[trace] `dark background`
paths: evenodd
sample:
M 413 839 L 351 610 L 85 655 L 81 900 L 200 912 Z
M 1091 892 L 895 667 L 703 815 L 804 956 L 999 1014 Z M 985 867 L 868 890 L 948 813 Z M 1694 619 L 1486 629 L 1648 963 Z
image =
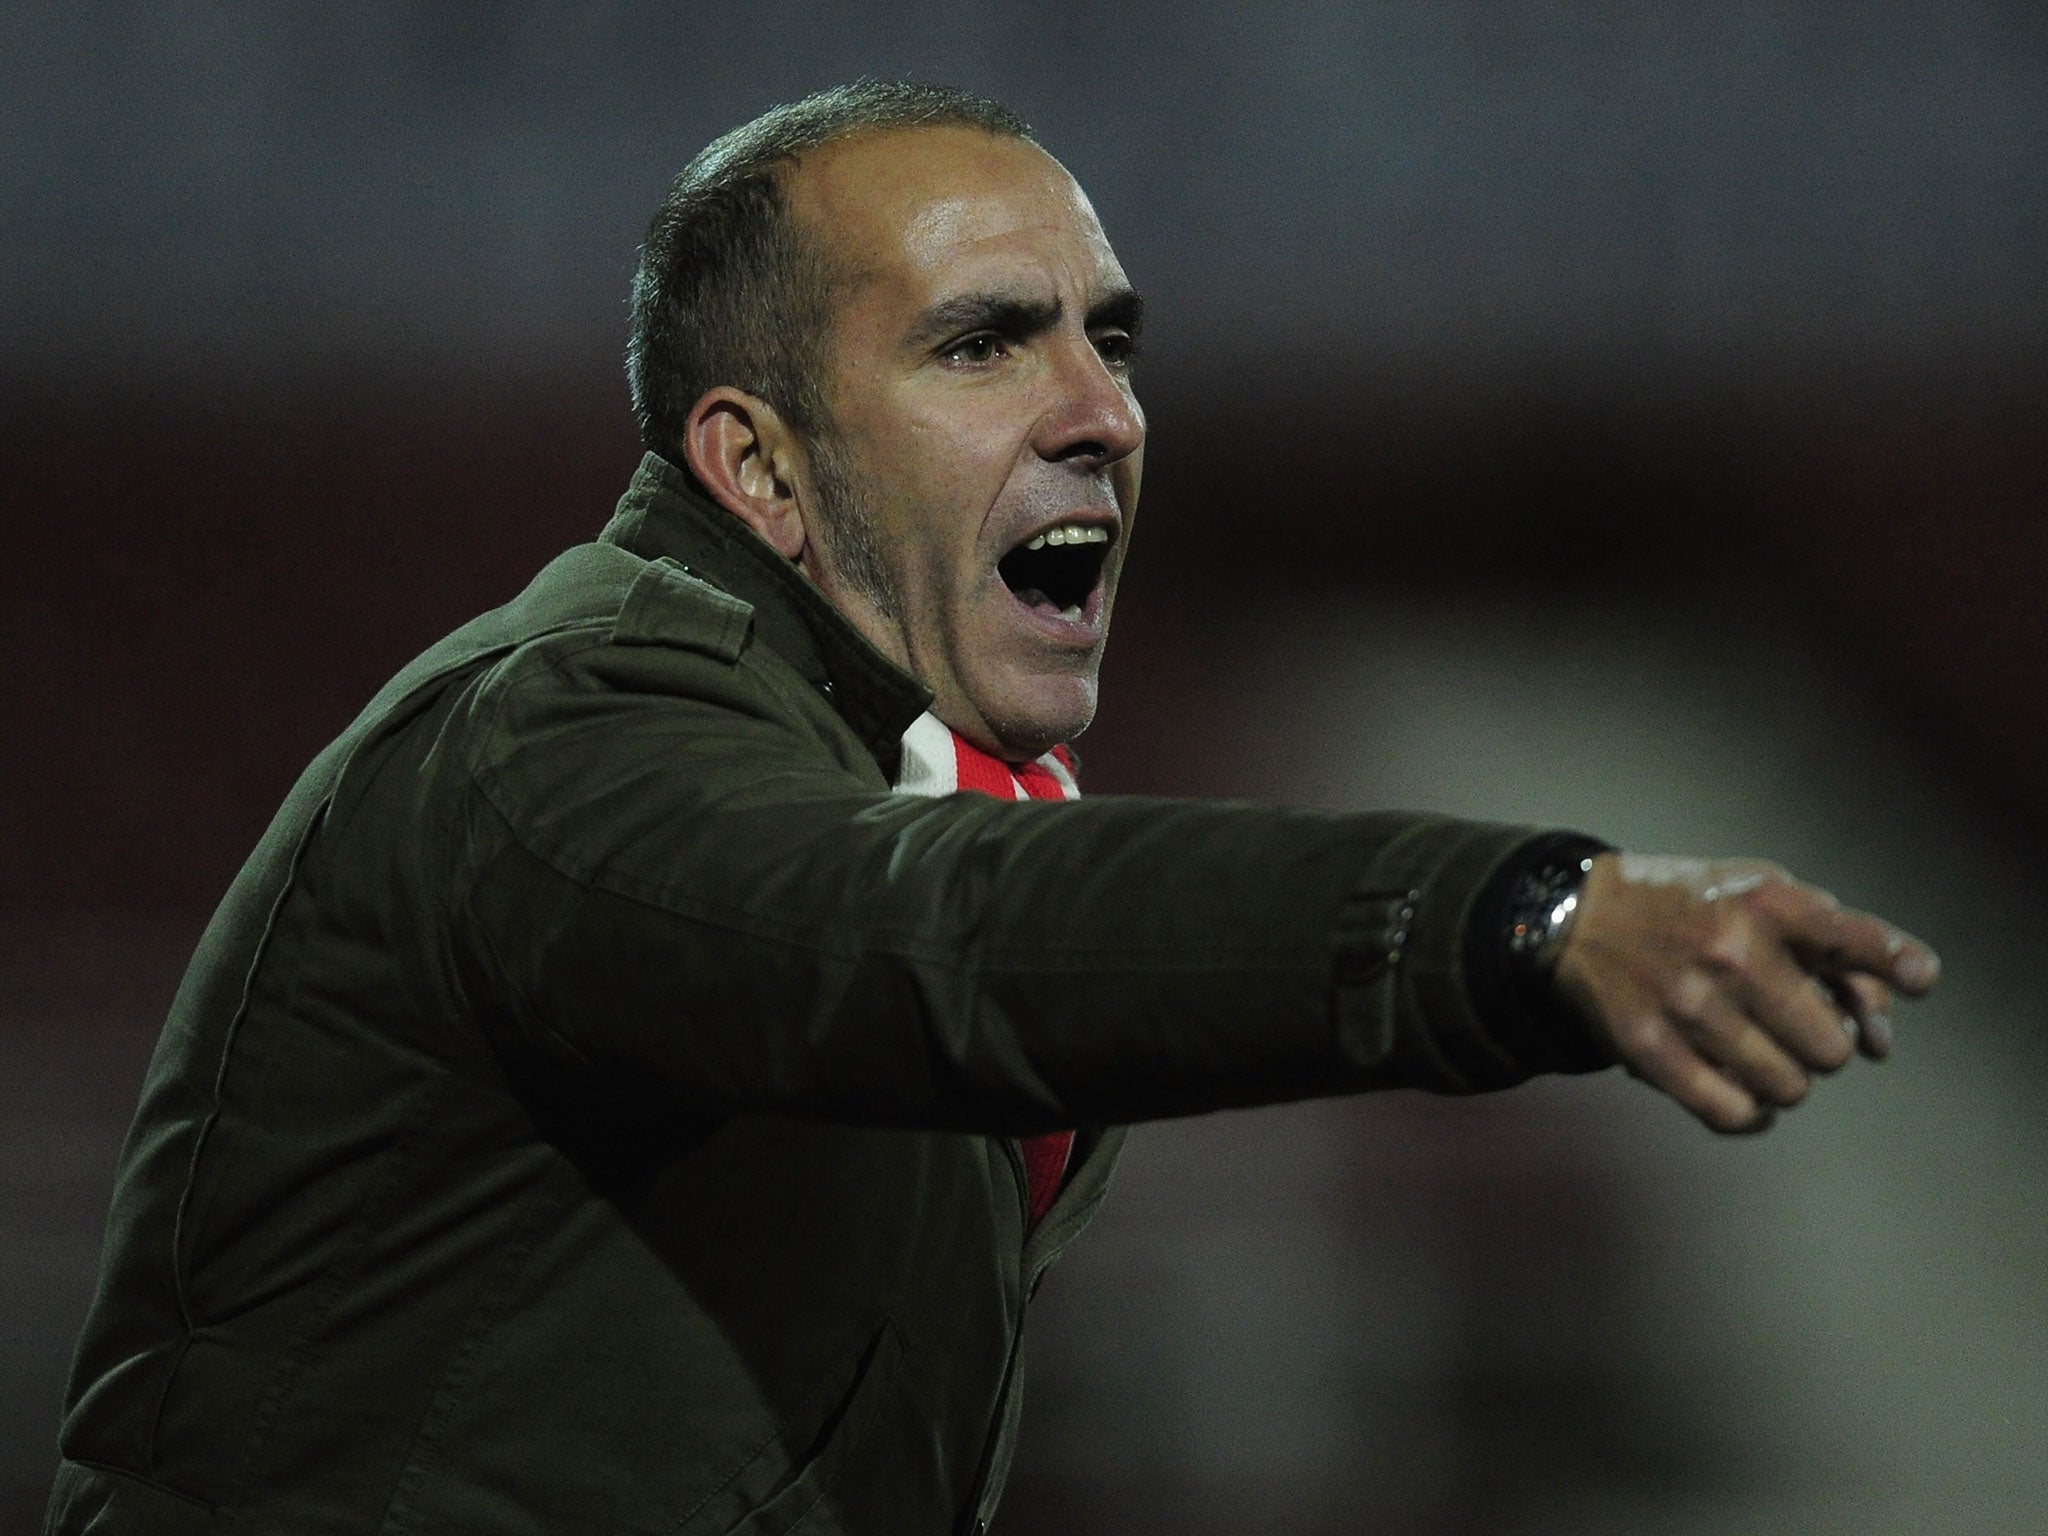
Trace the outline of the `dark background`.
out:
M 1028 1531 L 2008 1530 L 2030 1528 L 2048 1493 L 2040 1015 L 2047 747 L 2048 27 L 2036 6 L 1503 4 L 760 7 L 720 13 L 620 4 L 11 7 L 0 21 L 0 622 L 9 682 L 0 750 L 0 1231 L 0 1529 L 32 1528 L 50 1474 L 64 1361 L 87 1299 L 113 1158 L 161 1012 L 197 930 L 297 770 L 404 658 L 600 526 L 637 456 L 618 363 L 636 242 L 670 175 L 711 136 L 776 101 L 861 72 L 947 80 L 1010 100 L 1089 189 L 1153 316 L 1139 385 L 1153 422 L 1143 521 L 1087 758 L 1090 787 L 1420 807 L 1575 824 L 1638 847 L 1768 853 L 1928 934 L 1950 963 L 1943 998 L 1903 1018 L 1899 1061 L 1845 1075 L 1763 1141 L 1720 1144 L 1622 1080 L 1545 1085 L 1475 1104 L 1388 1098 L 1187 1121 L 1140 1135 L 1106 1216 L 1043 1294 L 1025 1443 L 1004 1525 Z

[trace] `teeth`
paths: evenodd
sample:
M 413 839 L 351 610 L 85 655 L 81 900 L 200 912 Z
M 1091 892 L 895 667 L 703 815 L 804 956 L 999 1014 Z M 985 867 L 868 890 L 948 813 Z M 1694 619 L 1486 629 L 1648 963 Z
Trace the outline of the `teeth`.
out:
M 1082 608 L 1078 605 L 1072 605 L 1060 611 L 1060 618 L 1070 622 L 1079 622 L 1082 617 Z
M 1025 547 L 1033 551 L 1040 550 L 1048 545 L 1059 546 L 1109 542 L 1109 531 L 1105 527 L 1075 524 L 1057 526 L 1030 540 Z

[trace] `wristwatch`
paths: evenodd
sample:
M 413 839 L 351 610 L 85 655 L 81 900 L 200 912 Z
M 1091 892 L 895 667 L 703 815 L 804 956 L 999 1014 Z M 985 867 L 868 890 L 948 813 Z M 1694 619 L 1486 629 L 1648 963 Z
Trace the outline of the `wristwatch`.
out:
M 1547 984 L 1577 916 L 1581 889 L 1594 864 L 1592 853 L 1573 857 L 1547 859 L 1520 873 L 1510 894 L 1506 917 L 1505 944 L 1511 970 L 1524 986 Z

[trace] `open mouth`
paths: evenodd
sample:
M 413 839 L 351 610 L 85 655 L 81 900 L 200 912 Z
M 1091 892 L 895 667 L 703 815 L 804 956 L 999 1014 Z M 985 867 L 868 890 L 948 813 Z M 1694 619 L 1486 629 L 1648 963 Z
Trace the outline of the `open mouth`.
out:
M 1014 549 L 998 563 L 998 574 L 1021 604 L 1073 623 L 1083 618 L 1100 577 L 1113 540 L 1112 530 L 1103 525 L 1074 522 L 1051 527 Z

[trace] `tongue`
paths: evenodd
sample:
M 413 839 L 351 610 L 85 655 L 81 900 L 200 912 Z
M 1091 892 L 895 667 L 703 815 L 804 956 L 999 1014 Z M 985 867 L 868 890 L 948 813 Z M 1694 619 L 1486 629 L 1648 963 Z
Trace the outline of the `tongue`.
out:
M 1057 614 L 1061 609 L 1041 590 L 1034 588 L 1017 589 L 1014 594 L 1018 601 L 1027 607 L 1041 609 L 1047 612 Z

